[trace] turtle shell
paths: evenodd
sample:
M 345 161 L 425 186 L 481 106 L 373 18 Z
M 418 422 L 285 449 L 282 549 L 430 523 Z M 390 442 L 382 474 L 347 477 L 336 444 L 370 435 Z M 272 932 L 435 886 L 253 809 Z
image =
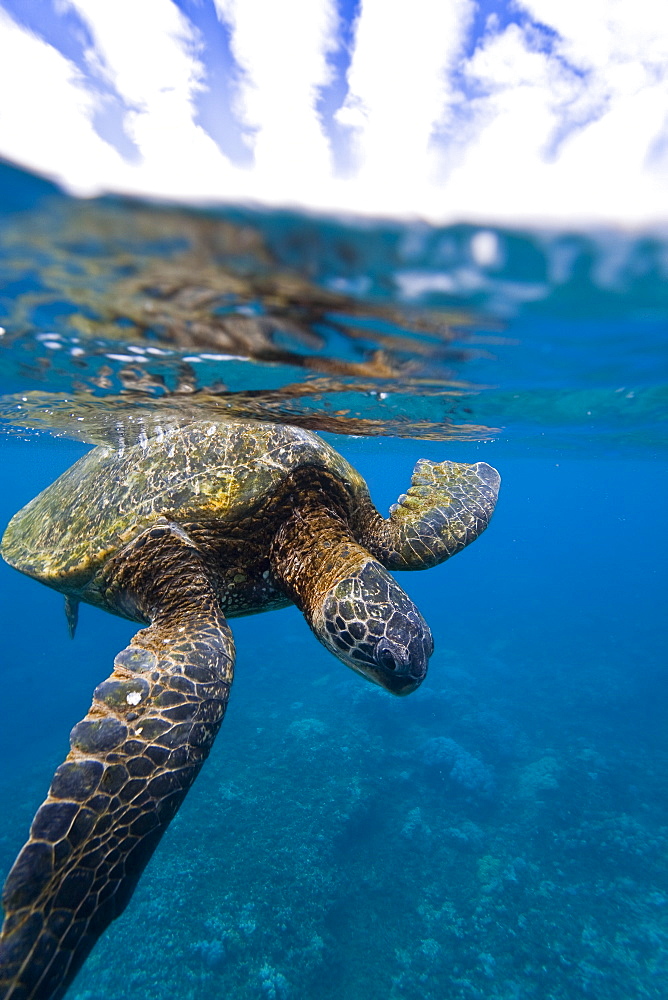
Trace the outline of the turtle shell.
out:
M 201 421 L 157 434 L 130 447 L 115 449 L 104 446 L 93 448 L 12 518 L 2 540 L 2 555 L 10 565 L 56 589 L 74 594 L 82 590 L 108 558 L 161 516 L 179 522 L 214 520 L 225 523 L 247 516 L 274 492 L 286 475 L 305 465 L 326 468 L 345 482 L 354 494 L 367 489 L 363 479 L 335 450 L 315 434 L 299 427 L 252 421 Z

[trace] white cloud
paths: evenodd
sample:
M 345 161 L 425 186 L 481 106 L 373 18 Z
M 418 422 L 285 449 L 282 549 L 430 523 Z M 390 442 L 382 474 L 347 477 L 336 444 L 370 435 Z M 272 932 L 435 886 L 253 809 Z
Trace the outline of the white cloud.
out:
M 86 54 L 89 67 L 110 82 L 130 108 L 125 117 L 125 128 L 140 151 L 142 162 L 139 169 L 126 164 L 126 175 L 139 174 L 137 178 L 143 189 L 159 195 L 190 189 L 196 194 L 198 185 L 202 196 L 222 190 L 231 173 L 229 164 L 209 135 L 194 122 L 194 98 L 202 83 L 204 70 L 197 56 L 199 38 L 192 25 L 170 0 L 116 0 L 108 4 L 93 0 L 65 0 L 88 24 L 95 47 Z
M 651 0 L 588 0 L 584 3 L 567 0 L 557 4 L 550 0 L 517 0 L 518 4 L 535 20 L 551 27 L 561 37 L 556 46 L 557 51 L 575 65 L 605 71 L 609 78 L 614 76 L 617 68 L 625 64 L 634 63 L 641 74 L 651 66 L 658 70 L 660 76 L 666 79 L 668 52 L 668 5 Z
M 88 75 L 103 81 L 104 98 L 91 91 L 82 72 L 60 53 L 0 12 L 0 154 L 56 177 L 83 194 L 107 189 L 202 200 L 253 198 L 261 201 L 393 215 L 416 213 L 436 221 L 601 221 L 643 223 L 668 219 L 668 5 L 646 0 L 514 0 L 519 22 L 502 29 L 493 17 L 470 58 L 463 56 L 475 0 L 362 0 L 353 40 L 346 98 L 335 117 L 348 128 L 357 155 L 356 168 L 346 180 L 333 176 L 330 139 L 318 113 L 318 100 L 332 73 L 329 61 L 341 37 L 334 0 L 215 0 L 218 15 L 229 27 L 231 48 L 238 65 L 236 113 L 253 149 L 254 163 L 248 170 L 232 166 L 205 130 L 196 124 L 196 100 L 206 83 L 204 60 L 207 41 L 171 0 L 61 0 L 84 20 L 94 44 L 86 55 Z M 139 161 L 128 162 L 96 133 L 93 122 L 110 90 L 117 95 L 124 128 L 140 152 Z
M 512 25 L 484 40 L 464 68 L 472 90 L 485 94 L 471 103 L 473 126 L 458 163 L 446 179 L 442 207 L 447 213 L 460 204 L 479 217 L 578 218 L 629 222 L 668 218 L 668 180 L 665 169 L 649 155 L 666 133 L 666 96 L 668 84 L 668 27 L 667 18 L 626 0 L 592 0 L 586 4 L 568 0 L 556 5 L 540 0 L 527 0 L 521 4 L 533 18 L 558 32 L 551 46 L 537 45 L 537 31 Z
M 472 0 L 413 0 L 409 7 L 401 0 L 363 0 L 356 26 L 354 50 L 348 75 L 349 93 L 337 116 L 338 121 L 354 128 L 360 180 L 375 200 L 396 198 L 405 203 L 408 186 L 414 195 L 430 183 L 433 164 L 429 148 L 435 126 L 444 127 L 448 120 L 453 93 L 448 74 L 456 64 L 473 11 Z
M 326 56 L 337 46 L 335 0 L 215 0 L 218 16 L 230 27 L 232 52 L 239 66 L 237 113 L 249 130 L 254 156 L 254 179 L 259 188 L 293 199 L 328 184 L 331 174 L 331 161 L 329 144 L 316 110 L 320 89 L 331 80 Z
M 20 27 L 0 9 L 0 92 L 3 96 L 0 105 L 0 147 L 5 155 L 31 168 L 68 181 L 83 192 L 95 186 L 93 179 L 98 175 L 110 177 L 122 166 L 119 155 L 94 132 L 91 122 L 97 107 L 97 97 L 86 90 L 84 79 L 76 67 L 52 47 Z

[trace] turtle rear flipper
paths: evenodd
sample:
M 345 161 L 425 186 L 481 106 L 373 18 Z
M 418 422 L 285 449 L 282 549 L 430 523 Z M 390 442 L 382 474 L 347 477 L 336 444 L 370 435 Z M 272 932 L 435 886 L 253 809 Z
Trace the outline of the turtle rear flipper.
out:
M 89 714 L 71 730 L 71 753 L 55 773 L 47 799 L 35 814 L 29 838 L 8 876 L 3 893 L 5 921 L 0 942 L 0 994 L 4 1000 L 55 1000 L 62 996 L 100 934 L 125 907 L 144 868 L 206 758 L 224 715 L 232 678 L 234 649 L 231 633 L 203 571 L 196 572 L 197 553 L 172 536 L 163 539 L 163 553 L 171 548 L 182 564 L 176 593 L 166 587 L 151 626 L 141 631 L 115 659 L 113 674 L 96 688 Z
M 422 459 L 416 464 L 408 491 L 390 509 L 390 517 L 384 521 L 379 515 L 370 519 L 362 535 L 371 552 L 388 568 L 412 570 L 430 568 L 449 558 L 477 538 L 488 525 L 496 504 L 500 483 L 499 473 L 486 463 L 466 464 L 447 461 L 439 463 Z

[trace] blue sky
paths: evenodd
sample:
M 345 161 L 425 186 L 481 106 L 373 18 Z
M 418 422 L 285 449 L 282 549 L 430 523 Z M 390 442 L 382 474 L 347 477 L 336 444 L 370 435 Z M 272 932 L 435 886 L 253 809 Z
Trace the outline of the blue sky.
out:
M 0 0 L 0 155 L 55 178 L 77 194 L 113 190 L 199 201 L 246 200 L 379 215 L 417 215 L 436 221 L 593 221 L 645 224 L 668 220 L 668 4 L 643 0 L 410 0 L 151 0 Z

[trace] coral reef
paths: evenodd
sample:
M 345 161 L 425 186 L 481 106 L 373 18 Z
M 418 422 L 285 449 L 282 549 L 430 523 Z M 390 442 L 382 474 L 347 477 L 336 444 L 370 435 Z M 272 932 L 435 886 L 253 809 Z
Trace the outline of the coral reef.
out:
M 432 768 L 438 768 L 440 773 L 447 775 L 452 782 L 461 789 L 474 795 L 487 798 L 494 794 L 495 782 L 492 769 L 453 740 L 447 737 L 432 737 L 423 745 L 422 754 L 424 762 Z

